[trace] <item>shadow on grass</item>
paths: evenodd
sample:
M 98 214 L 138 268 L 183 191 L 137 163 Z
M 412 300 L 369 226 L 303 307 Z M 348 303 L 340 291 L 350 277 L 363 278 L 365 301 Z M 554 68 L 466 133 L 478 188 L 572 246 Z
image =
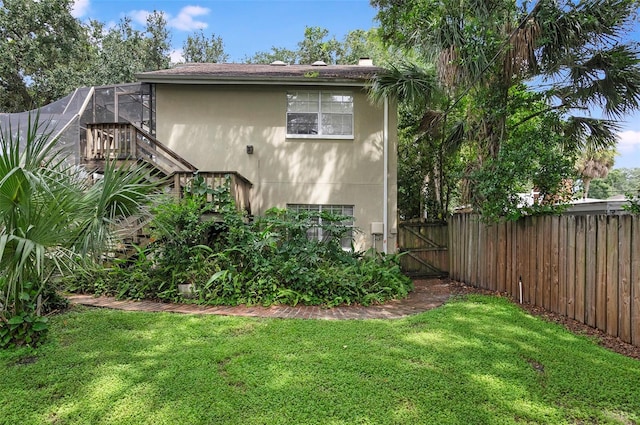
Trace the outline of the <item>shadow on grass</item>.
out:
M 554 325 L 532 318 L 500 298 L 471 297 L 407 319 L 362 321 L 318 321 L 191 316 L 90 310 L 56 317 L 50 343 L 37 351 L 35 363 L 17 365 L 9 353 L 0 358 L 6 377 L 0 384 L 0 423 L 90 423 L 173 424 L 177 423 L 280 424 L 559 423 L 595 422 L 600 423 L 633 423 L 640 420 L 640 362 L 611 353 Z

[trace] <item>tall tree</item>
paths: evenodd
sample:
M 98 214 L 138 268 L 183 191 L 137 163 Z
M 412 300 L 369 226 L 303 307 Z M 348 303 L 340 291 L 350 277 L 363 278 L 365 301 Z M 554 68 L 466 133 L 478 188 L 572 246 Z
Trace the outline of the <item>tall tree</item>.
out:
M 163 13 L 154 10 L 147 18 L 146 23 L 146 36 L 144 54 L 144 71 L 156 70 L 169 68 L 170 63 L 171 37 L 167 26 L 167 22 Z
M 480 130 L 478 141 L 483 144 L 488 155 L 496 157 L 501 141 L 507 137 L 505 104 L 511 87 L 533 77 L 544 78 L 552 87 L 544 92 L 557 102 L 551 108 L 568 111 L 580 111 L 597 105 L 614 118 L 639 107 L 640 99 L 640 75 L 638 53 L 631 44 L 624 44 L 623 36 L 632 23 L 638 4 L 637 0 L 589 0 L 578 3 L 541 0 L 529 11 L 518 8 L 511 1 L 497 0 L 483 3 L 447 0 L 437 3 L 376 0 L 385 38 L 404 47 L 418 46 L 424 56 L 435 59 L 441 80 L 453 91 L 456 87 L 475 96 L 490 113 L 479 118 Z M 572 123 L 574 128 L 586 129 L 592 143 L 604 145 L 611 144 L 611 127 L 607 121 L 582 120 Z M 584 135 L 577 131 L 570 135 Z
M 407 60 L 406 54 L 396 49 L 385 48 L 377 28 L 373 28 L 366 31 L 359 29 L 350 31 L 345 37 L 338 52 L 337 64 L 357 64 L 360 58 L 368 58 L 372 60 L 375 65 L 380 66 L 384 64 L 399 64 Z
M 145 31 L 135 29 L 130 18 L 125 17 L 114 27 L 107 29 L 104 23 L 93 20 L 89 22 L 88 29 L 94 54 L 91 66 L 87 70 L 84 85 L 102 85 L 132 82 L 136 81 L 135 75 L 140 72 L 167 68 L 169 64 L 169 34 L 164 16 L 159 12 L 154 12 L 148 16 Z
M 200 31 L 188 36 L 183 45 L 183 56 L 186 62 L 203 63 L 222 63 L 228 61 L 229 55 L 224 52 L 224 46 L 222 38 L 212 33 L 209 38 L 205 37 L 204 33 L 201 29 Z
M 297 43 L 298 48 L 294 50 L 282 47 L 272 47 L 270 51 L 257 52 L 253 56 L 244 58 L 245 63 L 270 63 L 277 60 L 292 64 L 309 64 L 319 60 L 323 61 L 328 64 L 357 64 L 360 58 L 371 58 L 376 65 L 385 62 L 394 62 L 390 59 L 400 60 L 404 56 L 400 54 L 393 54 L 384 47 L 376 29 L 371 29 L 367 31 L 361 30 L 354 30 L 347 33 L 342 43 L 333 36 L 330 37 L 327 29 L 319 27 L 306 27 L 303 36 L 303 40 Z
M 638 4 L 637 0 L 587 0 L 579 3 L 540 0 L 530 10 L 505 0 L 482 2 L 444 0 L 439 2 L 397 0 L 372 0 L 379 10 L 378 18 L 382 24 L 381 32 L 386 41 L 405 49 L 416 51 L 425 61 L 434 63 L 441 83 L 453 100 L 449 108 L 455 107 L 465 98 L 469 99 L 465 120 L 468 133 L 474 136 L 467 142 L 475 147 L 477 169 L 489 160 L 496 161 L 503 147 L 517 128 L 542 114 L 559 113 L 564 119 L 557 129 L 565 144 L 579 149 L 588 145 L 601 148 L 615 144 L 616 118 L 638 107 L 640 100 L 640 74 L 638 53 L 632 45 L 624 43 L 623 37 L 632 22 Z M 521 116 L 519 122 L 510 121 L 513 88 L 526 80 L 544 81 L 543 98 L 547 100 L 542 108 L 537 101 L 530 105 L 531 114 Z M 596 119 L 573 114 L 595 106 L 601 107 L 610 119 Z
M 600 199 L 605 199 L 615 195 L 624 195 L 628 193 L 636 193 L 640 187 L 640 168 L 622 168 L 611 170 L 605 178 L 595 178 L 591 183 L 589 193 L 590 197 Z
M 370 45 L 368 37 L 369 33 L 363 30 L 353 30 L 346 35 L 338 55 L 336 62 L 340 64 L 356 64 L 360 58 L 371 58 L 374 52 Z
M 606 178 L 614 164 L 614 160 L 616 153 L 616 149 L 600 149 L 596 150 L 592 149 L 587 149 L 577 161 L 578 172 L 580 173 L 583 185 L 583 199 L 589 198 L 588 197 L 591 181 L 597 178 Z
M 145 31 L 134 29 L 130 18 L 125 18 L 113 28 L 107 29 L 103 23 L 94 20 L 84 26 L 71 15 L 72 0 L 39 1 L 35 0 L 11 0 L 3 2 L 0 8 L 0 51 L 4 59 L 0 64 L 0 110 L 7 112 L 18 112 L 45 105 L 64 96 L 79 86 L 133 82 L 137 72 L 167 68 L 169 64 L 169 44 L 170 36 L 164 16 L 155 11 L 148 16 Z
M 300 64 L 310 64 L 317 61 L 322 61 L 328 64 L 335 64 L 340 53 L 342 44 L 333 37 L 329 38 L 329 30 L 319 27 L 305 27 L 304 35 L 304 39 L 298 43 L 298 59 Z
M 277 47 L 273 46 L 270 51 L 261 51 L 256 53 L 250 57 L 245 57 L 244 62 L 246 63 L 267 64 L 271 63 L 275 61 L 281 61 L 288 64 L 293 64 L 297 62 L 298 58 L 298 52 L 285 48 Z
M 134 29 L 130 18 L 125 17 L 114 27 L 107 30 L 104 23 L 94 20 L 89 23 L 92 36 L 92 43 L 96 51 L 92 76 L 88 76 L 91 85 L 100 85 L 131 82 L 135 81 L 135 74 L 144 69 L 143 51 L 145 45 L 142 33 L 138 30 Z
M 90 61 L 90 50 L 85 31 L 81 25 L 71 14 L 72 0 L 52 0 L 48 1 L 28 0 L 4 0 L 0 8 L 0 54 L 2 58 L 0 62 L 0 110 L 4 112 L 15 112 L 27 110 L 50 102 L 66 94 L 78 85 L 84 75 L 84 70 Z

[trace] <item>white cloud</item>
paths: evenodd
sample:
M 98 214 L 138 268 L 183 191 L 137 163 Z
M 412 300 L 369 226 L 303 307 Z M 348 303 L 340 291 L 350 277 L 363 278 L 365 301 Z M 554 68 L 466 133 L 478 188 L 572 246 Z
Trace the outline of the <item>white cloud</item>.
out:
M 205 22 L 194 19 L 195 17 L 209 15 L 210 9 L 198 6 L 184 6 L 175 18 L 171 17 L 168 18 L 168 22 L 169 26 L 183 31 L 192 31 L 205 28 L 209 25 Z
M 141 25 L 146 25 L 147 19 L 151 12 L 144 10 L 134 10 L 127 13 L 127 14 L 132 20 L 132 21 Z
M 634 131 L 630 130 L 619 133 L 619 141 L 617 145 L 617 149 L 620 154 L 631 153 L 637 150 L 640 150 L 640 131 Z
M 88 0 L 75 0 L 71 9 L 71 15 L 76 18 L 80 18 L 84 16 L 88 11 L 90 6 L 90 1 Z
M 183 63 L 184 61 L 183 53 L 183 49 L 176 49 L 170 52 L 170 61 L 172 64 Z
M 166 20 L 168 27 L 183 31 L 192 31 L 207 28 L 208 24 L 203 21 L 195 19 L 195 17 L 209 15 L 210 9 L 198 6 L 185 6 L 179 11 L 178 15 L 174 17 L 166 12 L 161 12 Z M 127 14 L 134 22 L 144 26 L 151 12 L 146 10 L 133 10 L 127 13 Z

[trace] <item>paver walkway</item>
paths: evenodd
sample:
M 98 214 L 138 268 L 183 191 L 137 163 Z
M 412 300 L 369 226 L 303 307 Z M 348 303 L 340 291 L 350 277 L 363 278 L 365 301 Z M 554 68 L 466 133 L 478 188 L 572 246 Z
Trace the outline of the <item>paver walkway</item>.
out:
M 203 306 L 188 304 L 163 303 L 148 301 L 119 301 L 112 297 L 85 295 L 75 294 L 68 297 L 72 304 L 100 307 L 131 311 L 162 312 L 170 312 L 192 314 L 203 314 L 279 318 L 292 318 L 338 320 L 345 319 L 395 319 L 419 313 L 442 305 L 451 295 L 450 285 L 447 280 L 430 279 L 428 280 L 414 280 L 415 289 L 406 299 L 390 301 L 382 305 L 377 305 L 366 307 L 358 305 L 329 308 L 314 306 L 295 306 L 275 305 L 270 307 L 254 306 Z

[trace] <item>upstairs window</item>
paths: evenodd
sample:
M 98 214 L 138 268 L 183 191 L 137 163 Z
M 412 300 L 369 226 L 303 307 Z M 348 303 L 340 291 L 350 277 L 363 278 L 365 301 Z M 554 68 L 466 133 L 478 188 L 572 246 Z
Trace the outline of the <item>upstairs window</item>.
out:
M 329 91 L 298 91 L 287 93 L 287 137 L 345 138 L 353 138 L 353 95 L 347 92 Z

